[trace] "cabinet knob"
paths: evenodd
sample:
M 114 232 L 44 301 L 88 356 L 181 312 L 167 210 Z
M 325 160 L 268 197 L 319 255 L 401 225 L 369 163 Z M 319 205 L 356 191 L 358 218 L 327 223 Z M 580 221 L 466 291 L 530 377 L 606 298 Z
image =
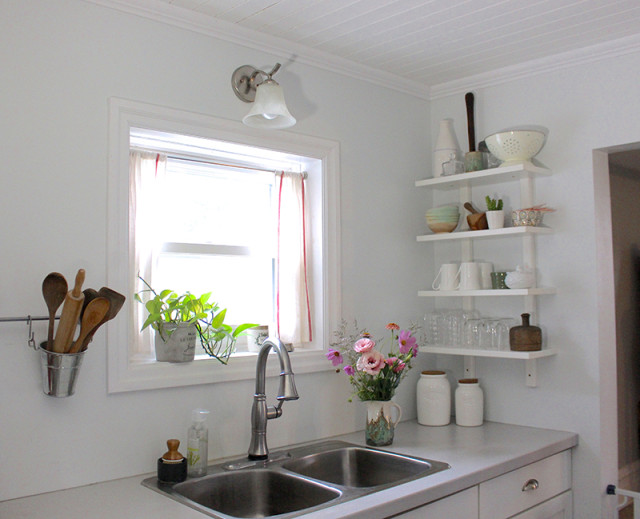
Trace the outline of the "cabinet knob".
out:
M 523 485 L 522 490 L 524 492 L 536 490 L 539 486 L 539 484 L 538 480 L 534 479 L 530 479 Z

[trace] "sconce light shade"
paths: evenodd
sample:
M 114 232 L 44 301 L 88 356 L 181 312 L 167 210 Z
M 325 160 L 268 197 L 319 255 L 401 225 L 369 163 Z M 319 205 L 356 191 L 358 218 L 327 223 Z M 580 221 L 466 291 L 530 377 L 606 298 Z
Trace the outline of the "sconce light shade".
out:
M 285 102 L 282 88 L 277 82 L 272 79 L 267 79 L 257 86 L 255 97 L 252 107 L 248 114 L 243 118 L 242 122 L 246 125 L 252 127 L 276 129 L 281 129 L 290 127 L 296 124 L 296 119 L 292 116 L 288 110 Z

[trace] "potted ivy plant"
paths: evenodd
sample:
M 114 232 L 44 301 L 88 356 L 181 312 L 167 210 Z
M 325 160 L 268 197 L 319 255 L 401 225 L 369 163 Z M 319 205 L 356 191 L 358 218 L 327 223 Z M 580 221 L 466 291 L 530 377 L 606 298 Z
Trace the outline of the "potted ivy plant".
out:
M 155 330 L 155 342 L 156 360 L 163 362 L 188 362 L 194 360 L 196 339 L 199 337 L 204 350 L 209 355 L 222 363 L 227 364 L 238 337 L 249 328 L 257 326 L 250 322 L 233 327 L 225 323 L 226 309 L 221 310 L 216 302 L 210 302 L 211 292 L 197 296 L 188 292 L 180 294 L 168 289 L 157 292 L 145 280 L 139 277 L 146 287 L 135 295 L 135 299 L 144 305 L 148 314 L 141 331 L 150 326 Z
M 486 216 L 489 229 L 499 229 L 504 227 L 504 218 L 503 203 L 502 199 L 494 199 L 487 195 L 485 199 L 487 207 Z

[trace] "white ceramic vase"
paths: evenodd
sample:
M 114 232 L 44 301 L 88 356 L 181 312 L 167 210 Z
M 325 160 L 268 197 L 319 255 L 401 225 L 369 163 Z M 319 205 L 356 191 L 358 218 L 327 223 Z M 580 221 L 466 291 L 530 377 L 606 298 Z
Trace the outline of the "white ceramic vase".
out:
M 432 171 L 434 177 L 438 177 L 442 175 L 443 170 L 442 168 L 443 164 L 451 159 L 451 154 L 455 154 L 456 158 L 460 160 L 462 153 L 453 126 L 453 119 L 443 119 L 440 122 L 439 132 L 434 147 Z
M 504 227 L 504 210 L 495 210 L 493 211 L 486 211 L 486 216 L 489 229 L 499 229 Z
M 395 427 L 400 420 L 402 413 L 401 407 L 396 403 L 389 401 L 370 400 L 365 402 L 367 409 L 367 415 L 365 433 L 366 444 L 372 446 L 383 446 L 392 444 L 394 436 Z

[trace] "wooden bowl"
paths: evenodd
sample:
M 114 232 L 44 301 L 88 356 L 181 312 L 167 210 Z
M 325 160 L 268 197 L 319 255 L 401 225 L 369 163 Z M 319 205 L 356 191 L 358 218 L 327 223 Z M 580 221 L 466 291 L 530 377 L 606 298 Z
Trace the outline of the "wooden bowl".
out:
M 486 215 L 483 211 L 482 213 L 474 213 L 467 216 L 467 220 L 470 230 L 483 230 L 488 229 L 488 225 Z

